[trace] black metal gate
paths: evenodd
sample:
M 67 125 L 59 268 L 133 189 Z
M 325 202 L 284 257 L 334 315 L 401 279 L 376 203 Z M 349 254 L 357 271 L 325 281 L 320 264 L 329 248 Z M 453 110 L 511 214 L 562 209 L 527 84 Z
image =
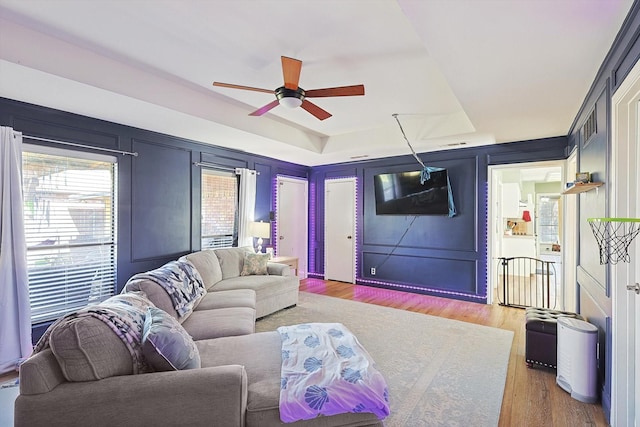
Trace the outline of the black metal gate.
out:
M 558 297 L 558 284 L 556 270 L 553 262 L 526 257 L 515 257 L 507 258 L 501 256 L 498 260 L 498 276 L 497 294 L 500 305 L 519 307 L 534 307 L 555 309 Z

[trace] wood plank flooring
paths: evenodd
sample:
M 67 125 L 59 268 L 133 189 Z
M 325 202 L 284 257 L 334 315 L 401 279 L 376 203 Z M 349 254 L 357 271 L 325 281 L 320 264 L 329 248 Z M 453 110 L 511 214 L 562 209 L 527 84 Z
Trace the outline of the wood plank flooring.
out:
M 300 290 L 304 291 L 443 317 L 513 331 L 514 333 L 499 424 L 502 427 L 524 426 L 537 427 L 549 427 L 608 426 L 600 404 L 586 404 L 573 399 L 555 383 L 556 371 L 543 368 L 527 368 L 525 361 L 525 343 L 524 310 L 510 307 L 473 303 L 344 283 L 310 278 L 301 280 Z

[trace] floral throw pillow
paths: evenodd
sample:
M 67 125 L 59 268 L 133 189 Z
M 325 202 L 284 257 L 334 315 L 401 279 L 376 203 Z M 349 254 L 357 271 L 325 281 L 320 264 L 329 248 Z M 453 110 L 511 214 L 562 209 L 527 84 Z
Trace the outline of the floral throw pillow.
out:
M 142 341 L 142 351 L 150 366 L 157 371 L 166 371 L 201 368 L 201 362 L 198 350 L 192 338 L 175 318 L 162 310 L 155 307 L 150 307 L 145 318 Z
M 267 264 L 270 258 L 270 255 L 265 253 L 251 253 L 247 252 L 244 256 L 244 262 L 243 269 L 240 276 L 257 275 L 267 275 Z

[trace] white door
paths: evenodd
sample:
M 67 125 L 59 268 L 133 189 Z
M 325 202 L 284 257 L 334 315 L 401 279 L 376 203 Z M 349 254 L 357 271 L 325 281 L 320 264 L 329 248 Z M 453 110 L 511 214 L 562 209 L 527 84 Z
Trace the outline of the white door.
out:
M 355 219 L 356 215 L 355 208 L 356 187 L 355 178 L 325 180 L 325 279 L 351 283 L 355 283 Z
M 640 426 L 640 295 L 632 289 L 640 283 L 640 237 L 636 237 L 631 243 L 628 249 L 630 263 L 621 262 L 611 267 L 611 282 L 613 310 L 612 316 L 613 328 L 612 398 L 611 426 Z M 613 96 L 612 139 L 612 179 L 610 196 L 612 216 L 620 218 L 640 218 L 640 150 L 640 63 L 637 63 L 631 72 Z
M 283 177 L 277 177 L 277 191 L 276 224 L 277 230 L 276 255 L 281 256 L 294 256 L 298 258 L 298 276 L 305 278 L 308 270 L 308 188 L 307 180 Z

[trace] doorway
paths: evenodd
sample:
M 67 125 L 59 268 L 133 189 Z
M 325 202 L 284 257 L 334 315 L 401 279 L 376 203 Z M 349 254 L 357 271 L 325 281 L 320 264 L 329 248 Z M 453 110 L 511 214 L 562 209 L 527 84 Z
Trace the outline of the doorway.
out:
M 356 229 L 355 225 L 356 217 L 356 178 L 344 178 L 342 179 L 333 179 L 325 181 L 325 264 L 325 280 L 335 280 L 350 283 L 355 283 L 355 251 Z
M 563 230 L 567 225 L 567 218 L 563 215 L 564 199 L 560 197 L 565 181 L 565 160 L 558 161 L 537 162 L 489 166 L 488 217 L 488 259 L 487 263 L 488 279 L 487 293 L 489 303 L 500 302 L 497 288 L 502 279 L 499 267 L 501 257 L 527 257 L 552 262 L 556 273 L 551 284 L 558 286 L 556 307 L 561 308 L 564 304 L 562 288 L 564 271 Z M 542 229 L 546 233 L 544 243 L 539 235 Z M 553 241 L 549 240 L 552 234 L 558 237 Z
M 276 218 L 276 255 L 281 256 L 292 256 L 298 258 L 298 276 L 305 278 L 308 270 L 308 187 L 308 181 L 301 179 L 278 176 L 277 181 Z

